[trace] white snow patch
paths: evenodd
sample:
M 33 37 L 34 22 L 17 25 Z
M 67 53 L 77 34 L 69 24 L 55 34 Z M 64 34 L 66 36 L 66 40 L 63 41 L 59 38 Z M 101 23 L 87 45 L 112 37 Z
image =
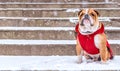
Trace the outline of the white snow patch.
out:
M 18 31 L 39 31 L 41 30 L 52 31 L 50 30 L 55 31 L 74 31 L 75 29 L 75 27 L 0 27 L 0 30 L 3 31 L 11 31 L 9 30 Z M 120 28 L 118 27 L 105 27 L 105 30 L 110 31 L 120 31 Z M 48 22 L 48 24 L 49 24 L 49 23 Z M 77 24 L 77 23 L 76 22 L 76 24 Z
M 42 19 L 46 20 L 48 19 L 51 20 L 74 20 L 74 19 L 78 20 L 78 17 L 0 17 L 0 19 L 7 19 L 5 20 L 10 19 L 11 20 L 12 19 L 16 20 L 14 19 L 20 19 L 25 20 L 27 19 L 32 20 L 30 19 L 35 20 L 39 19 L 44 20 Z M 99 17 L 99 20 L 102 21 L 110 21 L 110 19 L 120 19 L 120 17 Z
M 114 31 L 120 31 L 120 27 L 105 27 L 105 30 Z
M 110 18 L 104 17 L 99 17 L 99 21 L 106 21 L 110 22 L 111 21 Z
M 107 41 L 111 44 L 120 44 L 120 40 L 109 40 Z
M 0 44 L 4 44 L 2 45 L 6 44 L 13 45 L 56 45 L 57 44 L 62 45 L 66 44 L 71 45 L 75 44 L 77 42 L 74 40 L 19 40 L 15 39 L 17 40 L 13 39 L 15 40 L 11 39 L 0 39 Z
M 29 19 L 27 18 L 23 18 L 24 21 L 27 21 Z
M 112 18 L 113 19 L 120 19 L 120 17 L 99 17 L 99 19 L 98 17 L 99 21 L 106 21 L 110 22 Z M 78 22 L 78 17 L 72 17 L 70 19 L 69 17 L 69 21 L 72 23 L 74 23 Z
M 31 31 L 34 30 L 32 31 L 41 30 L 46 30 L 51 31 L 49 30 L 59 31 L 63 31 L 61 30 L 65 31 L 74 30 L 75 27 L 0 27 L 0 30 L 5 30 L 3 31 L 7 30 L 11 30 L 15 31 L 24 30 L 29 31 L 27 30 Z
M 80 11 L 80 9 L 67 9 L 66 12 L 73 12 L 74 13 Z
M 76 44 L 76 40 L 29 40 L 15 39 L 0 39 L 0 44 L 2 45 L 6 45 L 4 44 L 9 45 L 75 45 Z M 120 44 L 120 40 L 109 40 L 107 41 L 111 44 Z
M 68 12 L 73 9 L 75 10 L 76 9 L 80 9 L 80 10 L 84 8 L 0 8 L 0 10 L 66 10 L 67 11 L 68 9 Z M 120 8 L 95 8 L 93 9 L 102 10 L 118 10 L 119 12 Z
M 78 22 L 78 18 L 76 17 L 72 17 L 70 19 L 69 17 L 69 21 L 72 23 L 76 23 L 75 24 Z
M 99 62 L 86 63 L 85 59 L 83 59 L 83 63 L 79 64 L 76 63 L 77 57 L 75 56 L 0 56 L 0 70 L 120 70 L 120 56 L 115 56 L 115 58 L 113 60 L 109 61 L 105 64 L 102 64 Z
M 12 4 L 10 5 L 19 4 L 29 4 L 27 5 L 32 4 L 42 4 L 42 5 L 46 4 L 50 5 L 48 4 L 56 4 L 54 5 L 59 4 L 57 5 L 62 4 L 68 4 L 66 5 L 71 4 L 116 4 L 118 2 L 106 2 L 108 3 L 104 2 L 88 2 L 82 1 L 84 2 L 66 2 L 68 3 L 60 2 L 51 2 L 47 3 L 43 2 L 0 2 L 0 4 Z

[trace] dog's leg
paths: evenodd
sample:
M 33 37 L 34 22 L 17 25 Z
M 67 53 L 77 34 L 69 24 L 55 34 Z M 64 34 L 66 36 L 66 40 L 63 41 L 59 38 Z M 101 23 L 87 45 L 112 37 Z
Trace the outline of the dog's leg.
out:
M 100 49 L 100 54 L 102 62 L 102 63 L 106 63 L 106 62 L 108 58 L 108 52 L 106 46 L 101 46 Z
M 104 33 L 103 34 L 99 34 L 95 36 L 95 39 L 94 37 L 96 47 L 99 48 L 100 52 L 100 55 L 102 63 L 106 63 L 106 62 L 108 58 L 108 52 L 106 44 L 106 37 Z
M 76 53 L 78 57 L 78 59 L 77 63 L 82 63 L 83 50 L 82 49 L 81 44 L 80 46 L 79 42 L 77 38 L 76 50 Z

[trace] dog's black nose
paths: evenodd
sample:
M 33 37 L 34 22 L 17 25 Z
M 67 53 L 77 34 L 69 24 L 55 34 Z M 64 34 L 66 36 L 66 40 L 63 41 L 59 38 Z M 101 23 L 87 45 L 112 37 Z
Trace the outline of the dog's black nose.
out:
M 87 13 L 85 16 L 85 18 L 88 18 L 89 17 Z

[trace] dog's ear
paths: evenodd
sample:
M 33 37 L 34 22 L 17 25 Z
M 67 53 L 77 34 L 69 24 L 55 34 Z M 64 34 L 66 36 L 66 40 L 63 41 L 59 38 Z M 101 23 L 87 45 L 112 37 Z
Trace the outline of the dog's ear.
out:
M 78 17 L 82 11 L 81 9 L 78 13 Z
M 100 15 L 100 13 L 98 11 L 94 10 L 99 17 Z

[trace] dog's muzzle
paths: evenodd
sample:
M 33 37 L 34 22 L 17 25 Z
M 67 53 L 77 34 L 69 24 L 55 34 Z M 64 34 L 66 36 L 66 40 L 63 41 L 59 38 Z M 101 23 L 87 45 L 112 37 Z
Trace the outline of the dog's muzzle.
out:
M 90 20 L 90 18 L 88 14 L 86 14 L 83 19 L 80 25 L 83 26 L 85 26 L 85 24 L 92 26 L 93 26 Z

